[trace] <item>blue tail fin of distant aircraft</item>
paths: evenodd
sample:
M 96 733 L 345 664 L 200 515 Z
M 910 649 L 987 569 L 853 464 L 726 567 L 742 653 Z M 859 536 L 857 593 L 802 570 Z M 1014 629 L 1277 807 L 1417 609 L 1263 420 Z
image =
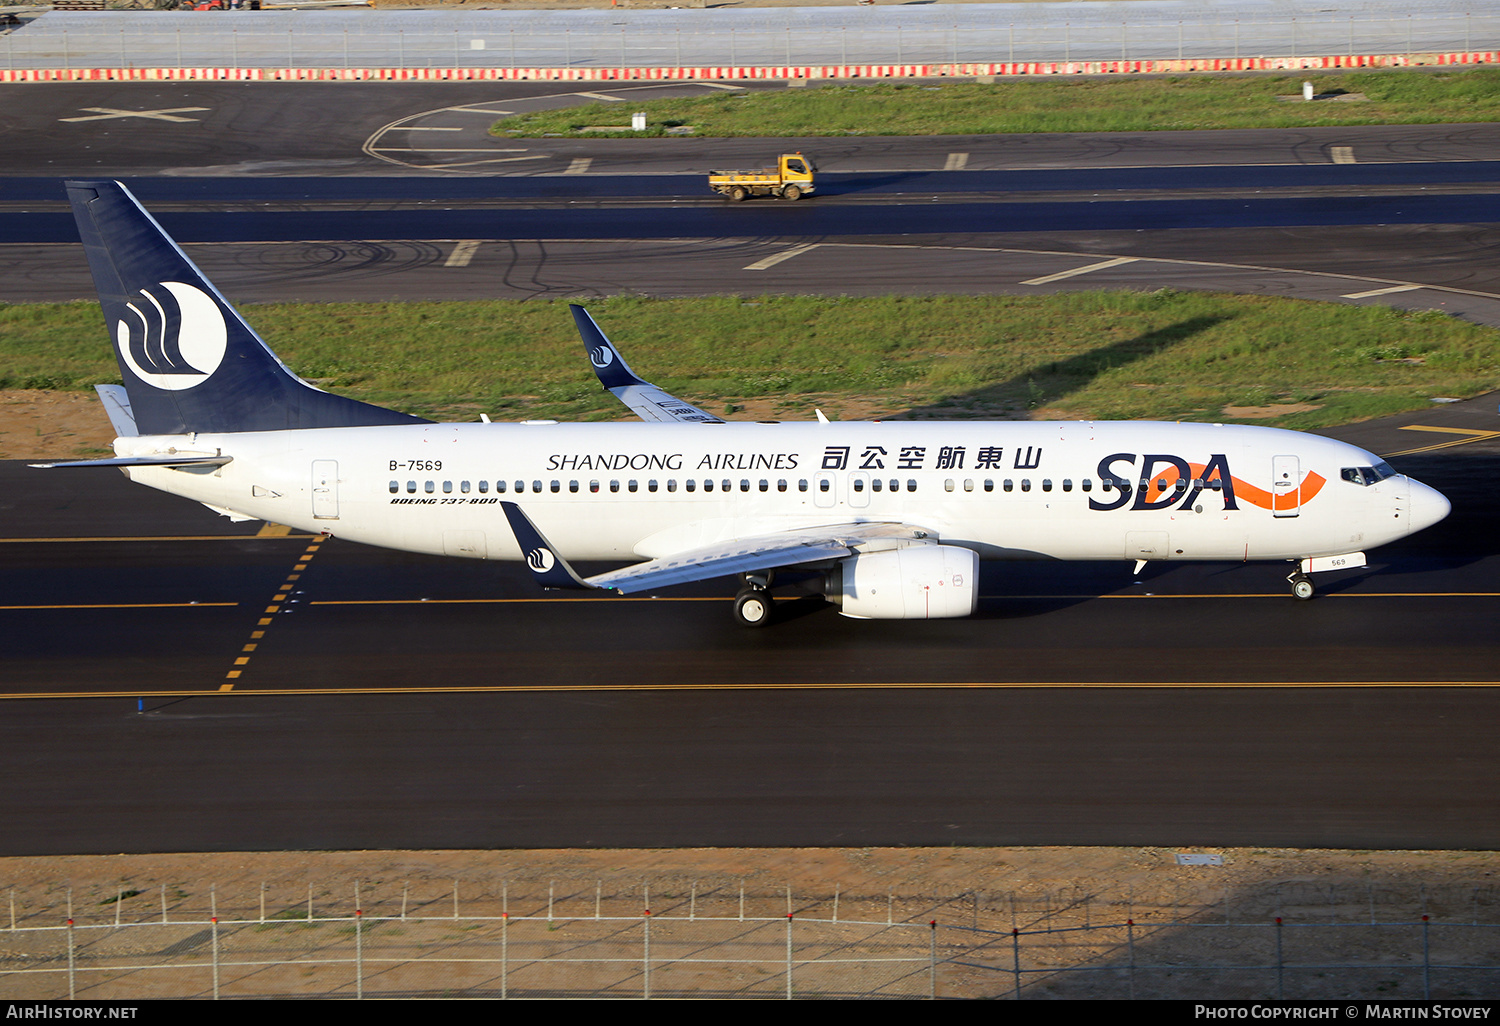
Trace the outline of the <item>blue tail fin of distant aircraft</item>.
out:
M 280 360 L 124 186 L 115 181 L 69 181 L 66 186 L 139 432 L 143 434 L 214 433 L 421 423 L 425 420 L 325 392 L 296 377 Z

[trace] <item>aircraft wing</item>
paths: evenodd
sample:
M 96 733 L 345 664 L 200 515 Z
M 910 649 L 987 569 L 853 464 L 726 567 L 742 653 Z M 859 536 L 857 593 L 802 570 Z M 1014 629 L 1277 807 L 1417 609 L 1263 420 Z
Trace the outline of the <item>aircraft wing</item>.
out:
M 588 354 L 591 365 L 604 388 L 616 396 L 644 421 L 669 423 L 725 423 L 722 419 L 677 398 L 634 374 L 619 353 L 582 306 L 569 305 Z
M 892 522 L 845 524 L 787 531 L 726 542 L 678 553 L 587 578 L 580 577 L 552 547 L 514 502 L 501 504 L 535 577 L 546 588 L 605 589 L 630 594 L 727 575 L 790 567 L 846 557 L 873 545 L 883 547 L 926 540 L 928 532 L 910 525 Z

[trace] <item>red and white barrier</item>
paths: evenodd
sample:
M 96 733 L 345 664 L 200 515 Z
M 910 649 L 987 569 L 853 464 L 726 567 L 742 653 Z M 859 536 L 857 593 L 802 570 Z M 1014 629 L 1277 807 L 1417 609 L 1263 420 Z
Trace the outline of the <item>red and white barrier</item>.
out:
M 1479 52 L 1291 57 L 1216 58 L 1161 60 L 872 65 L 567 68 L 227 68 L 223 67 L 42 69 L 0 70 L 0 83 L 167 81 L 444 81 L 545 81 L 572 82 L 812 80 L 1142 74 L 1242 71 L 1307 71 L 1328 69 L 1490 64 L 1500 63 L 1500 51 Z

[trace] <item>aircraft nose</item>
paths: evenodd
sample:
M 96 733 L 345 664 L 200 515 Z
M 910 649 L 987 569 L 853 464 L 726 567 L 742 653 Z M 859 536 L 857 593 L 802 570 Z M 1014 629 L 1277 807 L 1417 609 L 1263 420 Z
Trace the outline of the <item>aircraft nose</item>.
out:
M 1410 512 L 1408 533 L 1413 533 L 1434 525 L 1444 519 L 1451 512 L 1451 504 L 1445 496 L 1435 489 L 1414 480 L 1408 479 L 1410 487 Z

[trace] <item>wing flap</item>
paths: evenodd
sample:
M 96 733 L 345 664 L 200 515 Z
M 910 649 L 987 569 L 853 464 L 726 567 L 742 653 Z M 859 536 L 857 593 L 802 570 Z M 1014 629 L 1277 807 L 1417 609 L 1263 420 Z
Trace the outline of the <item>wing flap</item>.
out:
M 924 540 L 929 536 L 925 530 L 901 523 L 860 523 L 801 529 L 731 541 L 677 553 L 588 578 L 587 583 L 595 587 L 612 589 L 627 594 L 734 574 L 797 566 L 832 559 L 842 559 L 877 543 L 899 544 Z

